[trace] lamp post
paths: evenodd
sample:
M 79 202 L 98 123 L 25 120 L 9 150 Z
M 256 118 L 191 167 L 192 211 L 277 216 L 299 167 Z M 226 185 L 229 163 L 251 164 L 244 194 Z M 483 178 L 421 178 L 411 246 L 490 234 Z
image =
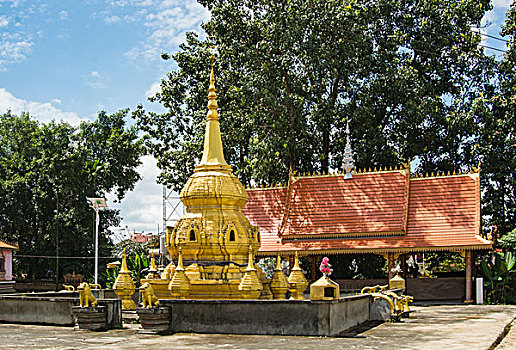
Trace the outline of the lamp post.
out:
M 107 208 L 107 204 L 105 198 L 93 198 L 87 197 L 86 199 L 88 206 L 92 208 L 95 212 L 96 216 L 95 229 L 95 259 L 94 276 L 95 284 L 98 284 L 98 230 L 100 218 L 99 215 L 99 210 Z

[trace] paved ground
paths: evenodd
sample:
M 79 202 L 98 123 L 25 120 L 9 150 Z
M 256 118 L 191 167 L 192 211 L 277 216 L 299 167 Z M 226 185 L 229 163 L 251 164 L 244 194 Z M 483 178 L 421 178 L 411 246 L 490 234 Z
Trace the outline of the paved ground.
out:
M 308 337 L 199 334 L 178 334 L 167 336 L 144 335 L 136 333 L 137 324 L 128 325 L 125 329 L 98 333 L 79 331 L 64 327 L 0 324 L 0 349 L 6 349 L 138 349 L 162 348 L 167 349 L 308 349 L 312 350 L 321 348 L 332 349 L 423 349 L 427 350 L 436 349 L 443 350 L 466 349 L 470 350 L 485 349 L 516 349 L 516 321 L 513 327 L 512 322 L 516 316 L 516 307 L 506 306 L 433 306 L 431 307 L 414 307 L 415 311 L 410 318 L 401 323 L 385 323 L 366 330 L 354 336 L 329 338 Z M 493 348 L 498 339 L 499 345 Z

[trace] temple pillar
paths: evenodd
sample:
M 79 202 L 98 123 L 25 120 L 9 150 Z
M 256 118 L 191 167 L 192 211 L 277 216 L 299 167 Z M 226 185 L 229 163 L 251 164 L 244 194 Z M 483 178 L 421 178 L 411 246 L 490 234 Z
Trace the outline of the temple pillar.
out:
M 465 267 L 466 271 L 465 272 L 466 277 L 465 283 L 466 287 L 465 299 L 465 303 L 472 303 L 474 302 L 473 298 L 472 281 L 472 254 L 471 250 L 466 250 L 465 253 Z
M 292 269 L 294 265 L 294 257 L 289 255 L 288 257 L 289 267 L 288 265 L 289 273 L 289 275 L 292 271 Z
M 316 278 L 316 271 L 317 259 L 318 261 L 317 256 L 312 256 L 311 259 L 311 283 L 315 282 Z
M 394 267 L 394 253 L 389 253 L 387 254 L 388 270 L 388 276 L 389 280 L 394 277 L 394 274 L 392 270 Z

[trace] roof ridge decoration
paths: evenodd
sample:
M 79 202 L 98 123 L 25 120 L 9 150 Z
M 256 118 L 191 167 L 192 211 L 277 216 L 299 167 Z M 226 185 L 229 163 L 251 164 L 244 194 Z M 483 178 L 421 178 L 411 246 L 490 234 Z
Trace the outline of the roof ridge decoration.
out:
M 472 166 L 468 171 L 468 169 L 462 170 L 453 170 L 453 172 L 450 170 L 446 171 L 442 171 L 430 172 L 430 175 L 428 172 L 424 173 L 420 173 L 419 175 L 415 174 L 410 180 L 418 180 L 434 178 L 462 177 L 467 176 L 472 177 L 479 176 L 481 168 L 480 167 L 481 163 L 479 162 L 477 167 Z
M 343 167 L 343 172 L 345 172 L 344 179 L 351 179 L 352 177 L 352 172 L 355 168 L 355 166 L 353 156 L 353 152 L 351 147 L 350 140 L 349 122 L 347 122 L 346 127 L 346 144 L 344 153 L 343 162 L 342 169 Z

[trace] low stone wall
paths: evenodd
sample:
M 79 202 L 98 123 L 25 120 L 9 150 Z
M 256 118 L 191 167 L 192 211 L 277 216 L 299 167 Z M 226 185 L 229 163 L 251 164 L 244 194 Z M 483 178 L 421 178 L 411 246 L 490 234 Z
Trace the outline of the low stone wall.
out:
M 162 307 L 170 307 L 171 312 L 170 332 L 250 334 L 333 336 L 371 319 L 371 308 L 372 298 L 368 295 L 359 295 L 357 296 L 345 297 L 335 301 L 257 300 L 160 300 Z
M 78 303 L 78 299 L 70 298 L 52 298 L 42 297 L 16 296 L 0 295 L 0 322 L 13 323 L 48 324 L 70 326 L 74 326 L 74 319 L 72 315 L 72 306 Z
M 405 294 L 413 296 L 415 301 L 429 301 L 450 300 L 459 301 L 464 300 L 465 294 L 465 277 L 440 277 L 436 278 L 406 278 L 406 290 Z M 388 279 L 336 279 L 335 281 L 339 284 L 341 292 L 359 292 L 362 288 L 367 286 L 382 285 L 388 284 Z
M 75 322 L 72 312 L 72 307 L 79 304 L 79 297 L 63 296 L 62 293 L 42 293 L 43 295 L 0 295 L 0 322 L 9 323 L 44 324 L 54 325 L 73 326 Z M 121 301 L 116 299 L 99 299 L 99 304 L 106 307 L 108 322 L 118 326 L 122 325 L 122 318 Z

